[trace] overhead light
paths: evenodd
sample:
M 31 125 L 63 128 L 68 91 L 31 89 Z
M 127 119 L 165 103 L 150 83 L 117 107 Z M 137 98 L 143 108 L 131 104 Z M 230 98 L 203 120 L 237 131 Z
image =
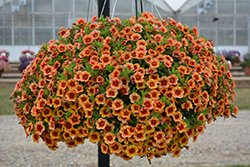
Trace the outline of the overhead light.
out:
M 209 9 L 213 4 L 214 3 L 210 0 L 205 0 L 203 6 L 205 9 Z

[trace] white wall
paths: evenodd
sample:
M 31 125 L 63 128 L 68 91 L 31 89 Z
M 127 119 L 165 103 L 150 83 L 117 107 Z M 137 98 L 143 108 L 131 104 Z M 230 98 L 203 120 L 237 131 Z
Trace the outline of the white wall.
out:
M 24 50 L 27 50 L 28 49 L 35 52 L 36 54 L 39 51 L 40 47 L 41 46 L 30 46 L 30 48 L 29 48 L 26 46 L 16 46 L 0 45 L 0 50 L 5 50 L 9 52 L 10 53 L 9 57 L 9 61 L 19 61 L 19 57 L 21 56 L 21 52 Z
M 19 61 L 19 57 L 21 56 L 21 52 L 24 50 L 26 50 L 29 48 L 26 46 L 11 46 L 5 45 L 7 46 L 0 45 L 0 50 L 4 49 L 5 50 L 9 51 L 10 55 L 9 58 L 10 61 Z M 219 51 L 226 50 L 235 50 L 240 52 L 242 57 L 245 53 L 249 52 L 248 51 L 248 46 L 219 46 L 214 49 L 216 52 L 218 48 Z M 36 53 L 39 51 L 40 47 L 41 46 L 30 46 L 30 50 L 34 51 Z

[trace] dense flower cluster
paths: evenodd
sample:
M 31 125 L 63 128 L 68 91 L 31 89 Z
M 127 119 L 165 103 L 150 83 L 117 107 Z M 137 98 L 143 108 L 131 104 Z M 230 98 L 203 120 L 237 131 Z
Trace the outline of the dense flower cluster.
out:
M 9 53 L 9 52 L 5 50 L 0 50 L 0 70 L 6 71 L 10 69 L 9 58 L 8 59 Z
M 34 52 L 30 50 L 25 50 L 21 52 L 21 57 L 20 55 L 19 59 L 21 63 L 18 68 L 21 73 L 30 63 L 30 62 L 34 60 Z
M 227 62 L 223 56 L 217 56 L 214 52 L 212 43 L 206 39 L 198 36 L 197 27 L 191 29 L 169 18 L 169 22 L 155 18 L 152 14 L 144 12 L 137 20 L 133 17 L 125 20 L 94 17 L 90 23 L 83 19 L 79 19 L 71 28 L 59 30 L 60 39 L 52 40 L 42 45 L 34 60 L 24 71 L 22 80 L 18 82 L 12 96 L 16 113 L 27 135 L 33 137 L 33 141 L 38 143 L 41 138 L 50 149 L 54 150 L 58 148 L 57 143 L 61 141 L 66 143 L 67 147 L 75 147 L 79 144 L 83 144 L 85 139 L 100 146 L 103 153 L 114 154 L 128 160 L 135 156 L 146 157 L 150 159 L 171 153 L 175 157 L 179 156 L 183 148 L 188 148 L 187 144 L 191 137 L 195 142 L 199 135 L 203 133 L 208 123 L 220 116 L 227 118 L 234 117 L 238 114 L 238 108 L 233 105 L 230 100 L 234 100 L 234 90 L 235 84 L 230 73 Z
M 219 50 L 216 54 L 218 55 L 222 55 L 224 56 L 226 60 L 230 61 L 232 64 L 239 63 L 240 63 L 240 55 L 241 55 L 239 51 L 234 50 L 228 51 L 224 50 L 220 52 Z

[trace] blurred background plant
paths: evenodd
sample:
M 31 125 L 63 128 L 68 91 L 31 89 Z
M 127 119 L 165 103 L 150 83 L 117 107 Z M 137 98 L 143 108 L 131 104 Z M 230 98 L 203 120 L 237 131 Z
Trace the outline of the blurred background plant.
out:
M 1 77 L 2 72 L 6 71 L 10 69 L 9 58 L 8 59 L 9 53 L 9 52 L 5 50 L 0 50 L 0 77 Z
M 228 51 L 224 50 L 221 50 L 223 51 L 219 51 L 215 54 L 220 55 L 224 55 L 226 60 L 230 61 L 232 64 L 233 65 L 236 63 L 240 63 L 240 52 L 235 50 Z
M 21 63 L 19 67 L 18 68 L 21 73 L 28 65 L 29 65 L 32 60 L 34 60 L 34 56 L 33 58 L 34 52 L 30 50 L 25 50 L 21 52 L 21 57 L 19 59 Z
M 240 64 L 241 66 L 246 67 L 244 66 L 249 66 L 250 68 L 250 52 L 249 52 L 245 54 L 244 53 L 243 60 Z

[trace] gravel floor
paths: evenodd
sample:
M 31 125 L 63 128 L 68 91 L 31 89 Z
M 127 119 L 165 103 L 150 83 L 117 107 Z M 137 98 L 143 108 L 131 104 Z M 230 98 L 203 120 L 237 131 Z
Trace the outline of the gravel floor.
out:
M 129 161 L 125 161 L 118 157 L 111 155 L 110 165 L 114 167 L 125 167 L 129 166 L 138 167 L 144 167 L 148 166 L 153 167 L 196 166 L 223 166 L 239 164 L 244 165 L 250 165 L 250 111 L 240 111 L 237 119 L 230 118 L 225 120 L 220 118 L 219 120 L 207 126 L 204 134 L 199 137 L 196 143 L 190 142 L 189 147 L 190 146 L 189 150 L 183 150 L 179 158 L 172 158 L 170 155 L 156 159 L 155 157 L 152 161 L 152 165 L 148 165 L 146 158 L 141 159 L 136 157 Z M 21 125 L 18 124 L 17 116 L 12 115 L 10 116 L 0 116 L 0 142 L 0 167 L 55 167 L 60 166 L 70 167 L 68 166 L 77 167 L 97 167 L 97 146 L 86 141 L 86 143 L 75 148 L 67 148 L 65 144 L 61 143 L 59 145 L 59 149 L 55 151 L 52 151 L 47 148 L 43 142 L 38 143 L 40 144 L 33 143 L 32 138 L 25 138 L 25 134 Z

